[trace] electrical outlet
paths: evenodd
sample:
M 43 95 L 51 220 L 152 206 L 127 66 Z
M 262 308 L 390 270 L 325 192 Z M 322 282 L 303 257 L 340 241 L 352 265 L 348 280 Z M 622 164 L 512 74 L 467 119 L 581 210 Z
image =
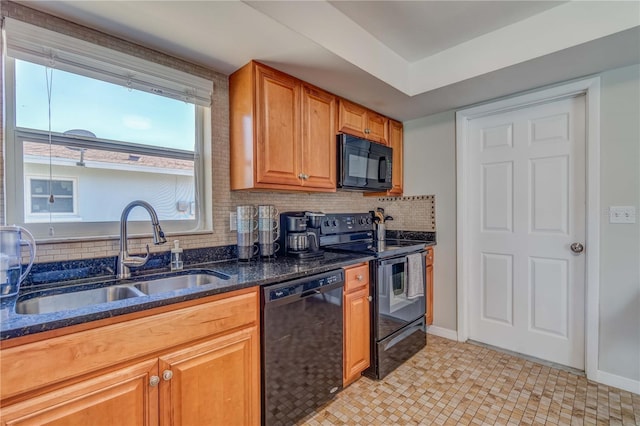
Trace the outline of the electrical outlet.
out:
M 237 231 L 237 213 L 235 212 L 230 212 L 229 220 L 230 220 L 229 224 L 230 228 L 230 231 Z
M 629 224 L 636 223 L 636 211 L 635 206 L 609 206 L 609 223 L 620 223 Z

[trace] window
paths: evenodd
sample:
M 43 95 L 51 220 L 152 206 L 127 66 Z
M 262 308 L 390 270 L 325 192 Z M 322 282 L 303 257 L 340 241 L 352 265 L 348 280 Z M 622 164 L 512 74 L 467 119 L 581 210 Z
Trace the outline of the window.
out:
M 118 235 L 121 211 L 129 202 L 140 199 L 149 202 L 157 212 L 165 233 L 180 233 L 210 229 L 210 202 L 204 195 L 208 178 L 206 154 L 209 150 L 210 82 L 75 39 L 8 19 L 6 68 L 7 142 L 7 222 L 26 225 L 38 239 Z M 142 209 L 134 209 L 129 217 L 131 233 L 149 233 L 148 214 Z M 28 34 L 36 34 L 37 43 Z
M 28 186 L 29 194 L 26 198 L 28 202 L 26 210 L 28 214 L 33 216 L 46 214 L 50 213 L 56 215 L 76 213 L 75 198 L 76 179 L 63 179 L 43 177 L 28 177 Z M 55 199 L 55 203 L 49 203 L 50 194 L 54 195 Z M 36 221 L 35 217 L 32 221 Z

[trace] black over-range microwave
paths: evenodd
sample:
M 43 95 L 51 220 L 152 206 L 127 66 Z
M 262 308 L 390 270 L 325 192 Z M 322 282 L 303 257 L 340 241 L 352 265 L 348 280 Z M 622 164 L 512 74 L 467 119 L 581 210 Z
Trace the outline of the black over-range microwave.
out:
M 347 134 L 339 134 L 337 138 L 338 144 L 337 172 L 338 170 L 337 187 L 343 189 L 361 191 L 384 191 L 392 188 L 392 148 Z

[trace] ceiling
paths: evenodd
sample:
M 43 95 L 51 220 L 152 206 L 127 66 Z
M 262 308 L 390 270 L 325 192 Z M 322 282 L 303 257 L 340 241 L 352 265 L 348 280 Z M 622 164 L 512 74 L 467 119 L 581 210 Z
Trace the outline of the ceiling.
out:
M 640 1 L 329 1 L 93 1 L 61 0 L 20 3 L 228 74 L 255 59 L 394 118 L 403 121 L 618 67 L 640 62 Z

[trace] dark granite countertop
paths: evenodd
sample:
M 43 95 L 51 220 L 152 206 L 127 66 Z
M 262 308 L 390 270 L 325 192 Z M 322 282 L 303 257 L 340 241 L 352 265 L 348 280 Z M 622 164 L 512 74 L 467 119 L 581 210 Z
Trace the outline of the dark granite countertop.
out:
M 236 260 L 202 263 L 186 267 L 182 273 L 219 273 L 229 276 L 229 279 L 193 288 L 188 288 L 151 296 L 142 296 L 75 309 L 46 314 L 31 315 L 19 314 L 15 312 L 16 299 L 2 301 L 0 305 L 0 340 L 4 340 L 88 322 L 117 316 L 245 288 L 275 283 L 328 271 L 357 263 L 371 260 L 372 256 L 350 253 L 335 253 L 327 252 L 322 259 L 302 261 L 288 257 L 247 262 L 240 262 Z M 20 292 L 19 297 L 21 299 L 43 294 L 55 294 L 93 288 L 100 286 L 132 283 L 174 275 L 165 269 L 146 275 L 137 276 L 129 280 L 117 281 L 114 276 L 68 283 L 63 286 Z

